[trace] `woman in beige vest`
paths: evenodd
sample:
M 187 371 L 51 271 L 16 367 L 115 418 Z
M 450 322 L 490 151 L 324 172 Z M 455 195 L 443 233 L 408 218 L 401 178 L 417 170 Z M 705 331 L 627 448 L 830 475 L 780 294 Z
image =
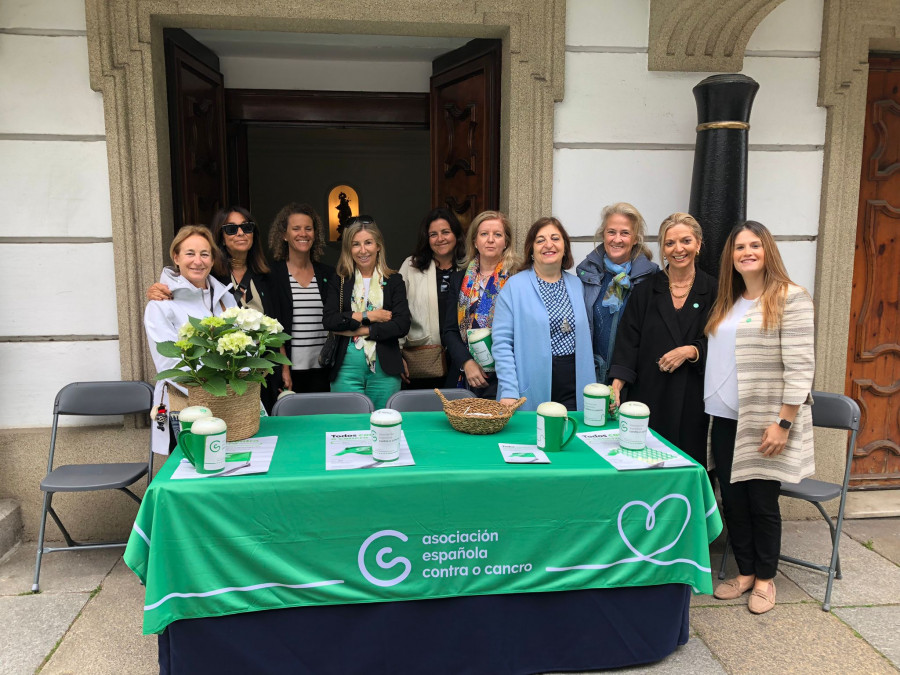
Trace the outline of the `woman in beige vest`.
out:
M 751 590 L 748 607 L 756 615 L 769 611 L 775 604 L 774 578 L 780 554 L 781 522 L 778 500 L 781 482 L 795 483 L 814 473 L 813 434 L 810 405 L 814 368 L 814 309 L 808 292 L 791 282 L 770 231 L 758 222 L 748 221 L 731 232 L 723 251 L 717 298 L 707 323 L 708 346 L 704 388 L 705 411 L 713 418 L 709 443 L 723 499 L 724 514 L 740 574 L 716 587 L 714 595 L 720 599 L 734 599 Z

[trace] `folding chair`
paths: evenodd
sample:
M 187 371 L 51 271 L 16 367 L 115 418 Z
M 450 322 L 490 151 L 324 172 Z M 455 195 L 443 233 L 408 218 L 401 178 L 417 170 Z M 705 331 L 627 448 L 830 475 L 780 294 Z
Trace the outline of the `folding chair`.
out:
M 429 389 L 421 390 L 405 390 L 395 393 L 388 401 L 386 407 L 402 412 L 438 412 L 443 411 L 443 405 L 440 399 L 434 391 Z M 474 394 L 469 390 L 457 388 L 439 390 L 447 400 L 466 398 L 475 398 Z
M 860 408 L 853 399 L 843 395 L 817 391 L 813 391 L 812 421 L 814 427 L 840 429 L 851 432 L 846 454 L 844 477 L 842 484 L 833 483 L 807 478 L 797 483 L 781 483 L 780 496 L 805 500 L 815 505 L 829 526 L 832 542 L 832 553 L 829 565 L 823 565 L 785 555 L 780 556 L 781 560 L 827 573 L 828 578 L 822 611 L 830 611 L 830 598 L 834 579 L 842 578 L 839 556 L 839 546 L 853 455 L 860 423 Z M 836 522 L 829 517 L 821 503 L 841 497 Z M 725 549 L 718 578 L 723 579 L 730 540 L 726 538 Z
M 52 506 L 52 496 L 58 492 L 78 492 L 117 489 L 125 493 L 140 505 L 141 500 L 128 488 L 146 475 L 149 483 L 152 476 L 153 453 L 149 448 L 149 431 L 148 436 L 148 462 L 132 463 L 73 464 L 53 468 L 59 415 L 96 416 L 121 415 L 138 413 L 148 415 L 152 405 L 153 388 L 143 381 L 130 382 L 85 382 L 68 384 L 61 389 L 55 398 L 47 474 L 39 485 L 44 494 L 34 579 L 32 591 L 39 591 L 39 577 L 43 554 L 50 552 L 109 548 L 127 545 L 127 541 L 96 543 L 79 542 L 72 538 Z M 44 547 L 46 520 L 48 513 L 59 528 L 67 544 L 65 547 Z
M 291 416 L 302 415 L 370 413 L 374 411 L 374 406 L 369 398 L 362 394 L 354 392 L 318 392 L 291 394 L 278 399 L 272 411 L 272 416 Z

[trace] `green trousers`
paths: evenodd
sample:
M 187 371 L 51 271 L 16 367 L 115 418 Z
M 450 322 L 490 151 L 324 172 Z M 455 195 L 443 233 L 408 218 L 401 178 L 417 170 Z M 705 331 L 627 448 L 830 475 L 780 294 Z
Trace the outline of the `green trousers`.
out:
M 384 373 L 376 357 L 374 374 L 368 367 L 363 350 L 357 349 L 351 339 L 348 345 L 346 353 L 336 378 L 331 384 L 331 392 L 356 392 L 361 393 L 369 397 L 376 409 L 385 408 L 389 398 L 401 389 L 401 381 L 399 376 L 394 376 Z

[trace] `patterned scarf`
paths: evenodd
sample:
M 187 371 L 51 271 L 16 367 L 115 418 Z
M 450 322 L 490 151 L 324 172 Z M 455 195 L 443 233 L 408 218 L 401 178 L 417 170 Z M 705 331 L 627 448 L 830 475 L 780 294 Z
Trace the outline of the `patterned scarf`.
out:
M 464 343 L 468 343 L 468 331 L 477 322 L 478 327 L 491 329 L 495 304 L 494 300 L 510 275 L 506 272 L 502 271 L 503 263 L 502 259 L 496 266 L 483 291 L 479 283 L 480 265 L 480 258 L 476 258 L 468 265 L 459 294 L 457 312 L 460 333 Z
M 603 261 L 606 271 L 613 275 L 613 277 L 609 285 L 602 301 L 602 306 L 608 307 L 610 314 L 615 314 L 623 304 L 626 292 L 631 288 L 632 282 L 630 277 L 631 267 L 631 261 L 626 262 L 624 265 L 618 265 L 610 261 L 610 259 L 604 255 Z
M 351 302 L 352 312 L 372 311 L 383 307 L 383 287 L 384 283 L 380 274 L 376 269 L 372 275 L 369 286 L 368 298 L 366 297 L 364 280 L 359 271 L 355 271 Z M 368 367 L 371 372 L 375 373 L 376 341 L 367 339 L 365 335 L 352 338 L 356 349 L 363 349 Z

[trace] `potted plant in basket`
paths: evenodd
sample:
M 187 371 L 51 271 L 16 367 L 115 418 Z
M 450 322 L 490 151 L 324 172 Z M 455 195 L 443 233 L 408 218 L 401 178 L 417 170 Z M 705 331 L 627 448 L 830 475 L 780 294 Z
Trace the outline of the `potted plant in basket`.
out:
M 213 316 L 200 319 L 193 317 L 179 329 L 178 341 L 165 341 L 157 344 L 157 349 L 163 356 L 180 359 L 176 367 L 158 373 L 157 380 L 168 380 L 184 386 L 188 389 L 187 405 L 202 405 L 211 409 L 216 416 L 225 419 L 228 427 L 228 440 L 238 440 L 252 436 L 259 428 L 260 385 L 266 386 L 266 375 L 271 374 L 276 365 L 290 365 L 290 361 L 278 350 L 289 338 L 278 321 L 253 309 L 232 307 L 226 310 L 218 317 Z M 170 401 L 178 395 L 170 388 Z

